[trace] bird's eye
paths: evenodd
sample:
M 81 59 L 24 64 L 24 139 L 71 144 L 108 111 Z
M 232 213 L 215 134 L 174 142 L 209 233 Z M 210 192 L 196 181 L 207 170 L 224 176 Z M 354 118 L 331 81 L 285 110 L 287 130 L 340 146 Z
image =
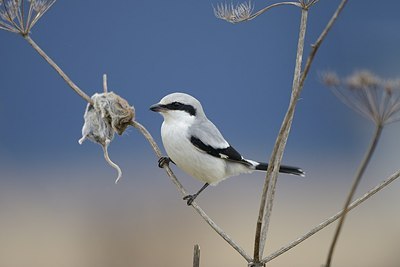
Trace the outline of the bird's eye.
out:
M 172 103 L 173 107 L 177 108 L 182 106 L 182 104 L 178 102 L 174 102 Z

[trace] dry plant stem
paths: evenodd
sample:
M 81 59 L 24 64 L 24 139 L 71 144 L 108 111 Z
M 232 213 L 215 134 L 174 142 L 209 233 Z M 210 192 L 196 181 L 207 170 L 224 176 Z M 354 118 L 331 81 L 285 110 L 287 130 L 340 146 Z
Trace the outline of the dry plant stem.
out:
M 193 267 L 200 267 L 200 247 L 197 243 L 194 247 L 193 263 Z
M 333 255 L 334 250 L 336 245 L 347 214 L 348 212 L 348 208 L 357 188 L 366 169 L 375 150 L 377 145 L 380 138 L 383 127 L 382 125 L 378 124 L 375 131 L 372 141 L 367 151 L 363 160 L 360 165 L 356 175 L 353 182 L 352 186 L 345 202 L 343 210 L 343 215 L 340 219 L 337 225 L 334 236 L 329 251 L 325 267 L 330 267 Z
M 214 230 L 244 258 L 248 262 L 252 261 L 251 257 L 228 235 L 199 207 L 194 201 L 191 206 Z M 151 135 L 144 126 L 136 121 L 131 121 L 131 125 L 139 130 L 150 144 L 159 159 L 162 155 L 162 154 L 158 146 Z M 179 191 L 184 197 L 187 193 L 183 186 L 176 177 L 168 165 L 164 165 L 164 168 L 168 175 Z
M 325 28 L 320 35 L 315 43 L 312 45 L 312 49 L 307 59 L 300 81 L 300 87 L 301 89 L 304 85 L 305 80 L 311 67 L 313 60 L 321 44 L 329 32 L 336 21 L 338 17 L 343 10 L 348 0 L 342 0 L 335 12 L 328 23 Z
M 297 51 L 291 98 L 288 110 L 286 114 L 275 144 L 274 149 L 271 156 L 261 199 L 259 214 L 257 222 L 255 239 L 254 254 L 254 261 L 257 263 L 262 258 L 272 209 L 279 168 L 290 130 L 294 114 L 295 108 L 301 89 L 299 86 L 303 53 L 304 49 L 304 44 L 308 13 L 308 9 L 301 9 L 301 15 L 300 28 Z
M 309 8 L 318 2 L 320 0 L 313 0 L 315 1 L 311 1 L 309 4 L 296 2 L 281 2 L 273 4 L 270 5 L 254 13 L 248 18 L 243 20 L 244 21 L 248 21 L 252 20 L 262 14 L 271 9 L 275 7 L 281 6 L 288 5 L 294 6 L 307 9 Z
M 265 201 L 267 192 L 269 187 L 271 187 L 269 177 L 273 178 L 271 172 L 278 173 L 279 166 L 275 166 L 272 159 L 276 157 L 277 150 L 277 146 L 281 141 L 286 143 L 287 137 L 283 137 L 284 131 L 281 129 L 287 129 L 287 135 L 290 128 L 291 122 L 293 118 L 296 103 L 299 96 L 304 85 L 305 80 L 311 67 L 313 60 L 321 44 L 327 35 L 345 6 L 348 0 L 342 0 L 332 17 L 313 46 L 302 73 L 298 87 L 298 90 L 292 92 L 292 96 L 291 103 L 288 110 L 283 123 L 271 157 L 269 170 L 267 172 L 267 176 L 263 191 L 263 193 L 260 208 L 260 216 L 264 211 Z M 261 238 L 261 234 L 262 218 L 264 217 L 259 216 L 257 223 L 255 246 L 254 254 L 255 261 L 262 257 L 263 249 L 264 245 L 260 246 L 260 241 L 256 241 Z M 270 194 L 272 202 L 274 194 Z M 257 247 L 259 252 L 257 255 Z M 282 141 L 278 140 L 282 138 Z
M 107 76 L 106 74 L 103 74 L 103 92 L 106 93 L 108 92 Z
M 29 35 L 22 35 L 27 42 L 48 62 L 57 72 L 67 83 L 76 93 L 89 103 L 93 105 L 93 103 L 92 99 L 77 86 L 61 69 L 38 45 L 31 39 Z
M 275 7 L 286 5 L 290 5 L 294 6 L 301 7 L 301 4 L 298 2 L 281 2 L 273 4 L 272 4 L 258 11 L 253 14 L 248 18 L 242 21 L 248 21 L 253 19 L 264 13 L 269 10 Z
M 326 220 L 322 222 L 303 235 L 276 251 L 272 253 L 267 257 L 262 260 L 264 262 L 268 262 L 272 260 L 296 246 L 312 236 L 332 223 L 342 217 L 344 210 L 342 210 L 337 213 Z M 400 170 L 399 170 L 387 179 L 381 182 L 381 183 L 370 190 L 362 196 L 354 201 L 348 206 L 347 211 L 348 212 L 355 208 L 384 188 L 400 177 Z

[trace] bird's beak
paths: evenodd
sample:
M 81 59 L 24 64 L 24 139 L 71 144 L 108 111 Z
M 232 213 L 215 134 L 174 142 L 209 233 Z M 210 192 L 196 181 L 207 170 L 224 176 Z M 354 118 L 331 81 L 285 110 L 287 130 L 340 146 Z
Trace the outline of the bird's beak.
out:
M 156 112 L 161 112 L 165 110 L 165 109 L 164 105 L 157 103 L 158 104 L 153 104 L 155 105 L 150 106 L 150 110 Z

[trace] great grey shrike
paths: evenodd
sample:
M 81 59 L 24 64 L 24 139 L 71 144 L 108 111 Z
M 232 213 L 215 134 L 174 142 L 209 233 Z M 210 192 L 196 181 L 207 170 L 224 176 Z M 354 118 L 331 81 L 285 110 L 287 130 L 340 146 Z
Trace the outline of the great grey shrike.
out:
M 195 98 L 187 94 L 181 93 L 173 93 L 162 98 L 160 102 L 150 107 L 150 110 L 160 113 L 164 119 L 161 128 L 161 133 L 162 141 L 168 157 L 164 157 L 159 160 L 159 167 L 172 162 L 188 174 L 205 183 L 203 187 L 195 194 L 183 197 L 190 206 L 195 198 L 209 185 L 216 185 L 226 178 L 244 173 L 250 173 L 256 170 L 263 171 L 267 170 L 268 164 L 246 159 L 227 142 L 214 124 L 207 118 L 199 101 Z M 279 172 L 283 173 L 304 176 L 304 172 L 300 168 L 282 165 L 281 164 Z

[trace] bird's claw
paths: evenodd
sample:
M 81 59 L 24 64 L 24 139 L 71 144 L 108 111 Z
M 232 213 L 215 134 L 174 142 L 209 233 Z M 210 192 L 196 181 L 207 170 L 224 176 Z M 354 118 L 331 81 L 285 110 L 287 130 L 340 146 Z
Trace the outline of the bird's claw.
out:
M 168 157 L 160 157 L 158 161 L 158 166 L 159 168 L 163 168 L 165 164 L 166 165 L 168 166 L 171 161 L 172 160 Z
M 183 200 L 186 200 L 187 201 L 187 205 L 190 206 L 191 206 L 193 201 L 196 199 L 197 195 L 195 194 L 193 195 L 188 195 L 184 197 L 183 196 Z

